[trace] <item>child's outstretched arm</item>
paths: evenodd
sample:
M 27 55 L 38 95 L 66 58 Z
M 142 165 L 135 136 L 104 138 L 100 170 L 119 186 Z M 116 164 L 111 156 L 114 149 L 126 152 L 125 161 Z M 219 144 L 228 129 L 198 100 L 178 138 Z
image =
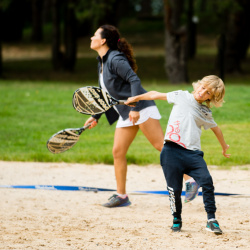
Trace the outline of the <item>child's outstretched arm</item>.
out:
M 226 158 L 229 158 L 231 154 L 226 154 L 226 152 L 229 148 L 229 145 L 227 145 L 224 139 L 223 133 L 222 133 L 221 129 L 217 126 L 210 129 L 213 131 L 221 145 L 223 150 L 222 153 Z
M 144 94 L 138 95 L 133 97 L 129 97 L 127 101 L 126 100 L 125 104 L 128 105 L 133 102 L 137 102 L 141 100 L 167 100 L 167 96 L 166 93 L 163 93 L 155 91 L 152 91 L 148 92 Z

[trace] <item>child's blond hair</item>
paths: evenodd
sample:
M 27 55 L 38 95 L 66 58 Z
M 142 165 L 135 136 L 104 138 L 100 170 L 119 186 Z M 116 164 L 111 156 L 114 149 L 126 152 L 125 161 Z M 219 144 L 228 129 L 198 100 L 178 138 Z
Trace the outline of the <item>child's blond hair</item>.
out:
M 213 105 L 216 107 L 221 107 L 224 102 L 223 97 L 224 99 L 225 91 L 225 87 L 223 82 L 218 76 L 212 75 L 208 75 L 210 76 L 206 76 L 200 80 L 192 84 L 195 92 L 197 88 L 201 85 L 203 85 L 208 88 L 211 89 L 213 96 L 211 99 L 207 100 L 206 99 L 206 104 L 209 108 Z

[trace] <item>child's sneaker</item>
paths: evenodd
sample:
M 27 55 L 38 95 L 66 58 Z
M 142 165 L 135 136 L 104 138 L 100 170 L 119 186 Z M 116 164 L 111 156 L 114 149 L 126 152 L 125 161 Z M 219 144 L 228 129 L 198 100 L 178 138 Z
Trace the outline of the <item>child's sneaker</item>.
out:
M 182 220 L 177 218 L 174 218 L 172 227 L 171 228 L 173 232 L 180 232 L 181 230 L 182 224 Z
M 222 234 L 222 230 L 220 229 L 218 221 L 214 219 L 215 220 L 210 220 L 208 221 L 206 226 L 206 230 L 212 232 L 216 234 Z
M 184 199 L 185 203 L 189 202 L 196 198 L 196 197 L 198 194 L 199 185 L 195 182 L 188 182 L 187 181 L 186 186 L 185 201 Z
M 130 203 L 128 196 L 127 197 L 123 199 L 117 195 L 115 193 L 114 195 L 110 197 L 108 202 L 102 205 L 102 206 L 111 208 L 114 207 L 120 207 L 127 206 L 131 205 L 131 201 Z

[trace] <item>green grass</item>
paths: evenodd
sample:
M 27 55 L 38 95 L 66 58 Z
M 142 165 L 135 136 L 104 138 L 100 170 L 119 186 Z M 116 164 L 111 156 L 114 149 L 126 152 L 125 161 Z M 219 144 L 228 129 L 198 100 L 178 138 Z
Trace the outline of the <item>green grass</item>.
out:
M 54 155 L 49 152 L 46 147 L 46 143 L 51 135 L 64 128 L 81 127 L 84 123 L 88 116 L 80 114 L 73 109 L 71 100 L 74 90 L 84 85 L 79 83 L 12 81 L 1 81 L 0 90 L 0 160 L 11 161 L 67 162 L 76 162 L 92 164 L 97 163 L 113 164 L 112 152 L 113 138 L 115 125 L 109 126 L 104 115 L 100 120 L 99 125 L 94 129 L 85 131 L 81 136 L 79 142 L 70 150 L 62 154 Z M 228 85 L 226 89 L 226 102 L 223 107 L 218 109 L 213 108 L 213 112 L 214 118 L 218 125 L 222 128 L 226 141 L 231 147 L 229 151 L 232 155 L 230 159 L 222 157 L 220 145 L 211 130 L 203 131 L 202 136 L 202 148 L 205 153 L 205 159 L 209 165 L 218 165 L 222 167 L 228 167 L 238 165 L 250 164 L 249 145 L 250 131 L 249 133 L 250 117 L 249 109 L 250 105 L 250 86 L 238 83 Z M 152 164 L 159 164 L 159 153 L 150 144 L 140 131 L 128 152 L 128 163 L 141 165 Z M 191 92 L 192 88 L 188 85 L 176 86 L 166 85 L 166 82 L 160 82 L 148 81 L 146 84 L 146 90 L 157 90 L 162 92 L 166 92 L 178 89 L 187 89 Z M 162 115 L 161 124 L 164 131 L 166 127 L 167 122 L 172 106 L 163 101 L 157 101 L 157 105 Z
M 95 129 L 86 131 L 81 135 L 80 140 L 72 149 L 62 154 L 54 155 L 47 150 L 46 143 L 50 136 L 60 130 L 65 128 L 82 126 L 88 117 L 78 113 L 73 109 L 71 100 L 74 90 L 85 85 L 97 85 L 97 62 L 95 58 L 97 54 L 89 49 L 90 41 L 90 36 L 79 39 L 78 44 L 78 52 L 76 68 L 74 73 L 60 71 L 54 72 L 52 68 L 50 54 L 50 40 L 51 36 L 50 27 L 46 27 L 44 44 L 33 44 L 29 40 L 31 30 L 25 32 L 25 38 L 22 43 L 12 44 L 3 44 L 3 64 L 4 80 L 0 80 L 0 160 L 59 162 L 109 163 L 113 163 L 112 153 L 113 137 L 115 125 L 109 126 L 104 115 Z M 237 165 L 250 164 L 249 147 L 249 128 L 250 120 L 249 106 L 250 86 L 248 86 L 250 77 L 250 62 L 249 55 L 242 63 L 243 74 L 226 74 L 225 81 L 227 88 L 225 105 L 221 108 L 212 110 L 215 120 L 222 129 L 227 142 L 231 147 L 229 151 L 232 155 L 229 160 L 222 156 L 220 146 L 212 131 L 203 131 L 202 136 L 202 147 L 208 164 L 218 165 L 222 168 Z M 142 22 L 132 19 L 123 21 L 120 25 L 120 30 L 122 34 L 133 46 L 139 70 L 138 74 L 147 90 L 155 90 L 166 92 L 178 89 L 185 89 L 192 90 L 191 85 L 173 86 L 169 85 L 164 67 L 165 59 L 163 24 L 162 20 Z M 205 36 L 198 35 L 197 40 L 197 56 L 188 62 L 189 83 L 210 74 L 218 74 L 214 67 L 216 55 L 216 35 Z M 141 132 L 139 132 L 128 153 L 128 162 L 141 165 L 150 164 L 159 164 L 159 154 L 149 143 Z M 170 105 L 162 101 L 156 101 L 162 115 L 161 124 L 164 132 L 171 109 Z

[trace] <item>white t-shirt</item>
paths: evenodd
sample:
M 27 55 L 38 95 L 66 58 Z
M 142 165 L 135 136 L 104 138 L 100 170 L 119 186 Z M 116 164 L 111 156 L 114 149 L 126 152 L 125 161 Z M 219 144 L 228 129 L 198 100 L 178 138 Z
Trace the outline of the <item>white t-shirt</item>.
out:
M 201 127 L 203 126 L 205 130 L 218 126 L 213 119 L 211 110 L 207 106 L 200 104 L 195 100 L 194 96 L 187 91 L 182 91 L 180 90 L 167 93 L 167 100 L 170 104 L 174 104 L 173 108 L 171 112 L 167 126 L 165 137 L 165 140 L 169 140 L 174 142 L 182 146 L 187 149 L 192 150 L 201 150 L 200 135 L 201 137 Z

